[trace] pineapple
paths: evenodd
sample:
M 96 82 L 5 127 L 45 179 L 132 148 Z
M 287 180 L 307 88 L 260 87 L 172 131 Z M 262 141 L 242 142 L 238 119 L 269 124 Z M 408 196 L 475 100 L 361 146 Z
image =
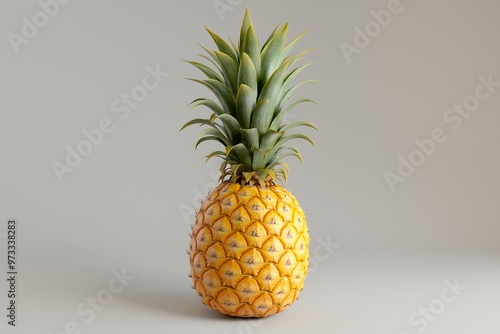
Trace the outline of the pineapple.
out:
M 296 198 L 278 183 L 286 180 L 289 165 L 283 159 L 292 155 L 302 161 L 298 148 L 284 145 L 291 139 L 304 139 L 315 145 L 308 136 L 300 133 L 289 134 L 290 130 L 299 127 L 315 128 L 312 124 L 302 121 L 285 124 L 285 117 L 291 109 L 304 102 L 314 102 L 309 99 L 298 98 L 291 101 L 294 90 L 303 83 L 292 85 L 293 80 L 308 64 L 293 68 L 294 63 L 303 58 L 305 52 L 295 55 L 287 55 L 302 35 L 286 45 L 288 24 L 276 28 L 261 48 L 250 17 L 246 10 L 241 30 L 239 43 L 227 42 L 207 28 L 218 49 L 213 51 L 203 47 L 208 55 L 202 55 L 213 67 L 198 62 L 188 61 L 207 76 L 205 80 L 190 79 L 209 88 L 217 98 L 218 103 L 206 98 L 200 98 L 193 101 L 194 106 L 206 106 L 212 111 L 209 118 L 196 118 L 186 123 L 181 129 L 196 124 L 208 127 L 202 131 L 196 146 L 211 139 L 223 145 L 223 150 L 217 150 L 207 156 L 207 160 L 217 157 L 222 159 L 220 184 L 203 201 L 196 215 L 196 221 L 192 228 L 189 256 L 192 282 L 203 303 L 223 314 L 236 317 L 266 317 L 283 311 L 295 301 L 303 288 L 308 268 L 309 254 L 309 237 L 305 214 Z

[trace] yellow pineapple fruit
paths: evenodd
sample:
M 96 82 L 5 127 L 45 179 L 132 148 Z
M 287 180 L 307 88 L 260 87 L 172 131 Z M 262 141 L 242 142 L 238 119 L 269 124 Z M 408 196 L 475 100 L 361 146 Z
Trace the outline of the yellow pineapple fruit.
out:
M 204 48 L 216 70 L 200 63 L 189 61 L 208 77 L 204 80 L 191 79 L 208 87 L 216 96 L 219 103 L 204 98 L 196 99 L 193 104 L 207 106 L 213 113 L 208 119 L 198 118 L 187 122 L 182 129 L 193 124 L 207 125 L 196 145 L 208 140 L 214 140 L 223 145 L 224 150 L 212 152 L 206 158 L 221 157 L 221 182 L 206 198 L 197 212 L 196 219 L 192 229 L 189 256 L 193 287 L 201 297 L 203 303 L 223 314 L 238 317 L 266 317 L 283 311 L 295 301 L 303 288 L 308 268 L 309 252 L 309 237 L 305 214 L 296 198 L 275 181 L 286 180 L 288 165 L 283 159 L 291 155 L 301 159 L 299 151 L 296 147 L 284 145 L 291 139 L 304 139 L 312 143 L 308 136 L 298 133 L 288 134 L 291 129 L 303 126 L 315 128 L 312 124 L 301 121 L 284 125 L 285 117 L 289 111 L 300 103 L 313 101 L 306 99 L 298 99 L 288 104 L 291 94 L 300 84 L 292 85 L 293 79 L 307 64 L 292 69 L 293 65 L 302 58 L 303 54 L 288 56 L 289 51 L 301 36 L 285 45 L 288 24 L 276 28 L 261 48 L 247 10 L 242 25 L 239 44 L 231 46 L 216 34 L 207 29 L 219 49 L 214 51 Z

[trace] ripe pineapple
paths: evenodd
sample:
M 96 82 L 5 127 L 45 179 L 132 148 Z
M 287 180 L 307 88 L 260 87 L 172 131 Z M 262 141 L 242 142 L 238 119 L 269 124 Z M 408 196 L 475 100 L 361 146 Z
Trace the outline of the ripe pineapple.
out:
M 289 52 L 302 35 L 288 44 L 285 43 L 288 24 L 276 28 L 261 48 L 247 10 L 243 22 L 238 46 L 231 41 L 232 46 L 207 28 L 218 49 L 214 51 L 204 48 L 208 55 L 203 57 L 212 63 L 214 69 L 198 62 L 188 61 L 206 75 L 206 80 L 190 79 L 207 87 L 215 94 L 219 103 L 203 98 L 196 99 L 192 104 L 208 107 L 212 113 L 208 119 L 198 118 L 188 122 L 181 128 L 196 124 L 208 127 L 201 134 L 196 146 L 205 141 L 214 140 L 223 145 L 224 149 L 213 152 L 207 156 L 207 160 L 217 156 L 222 159 L 220 184 L 207 196 L 197 213 L 191 236 L 189 255 L 191 267 L 190 275 L 194 288 L 201 297 L 203 303 L 224 314 L 237 317 L 266 317 L 284 310 L 294 302 L 303 288 L 308 268 L 309 250 L 309 237 L 305 214 L 294 196 L 276 182 L 286 180 L 288 168 L 284 158 L 295 155 L 301 161 L 299 150 L 295 147 L 284 145 L 291 139 L 305 139 L 314 145 L 309 137 L 301 133 L 288 134 L 291 129 L 302 126 L 315 128 L 312 124 L 302 121 L 284 125 L 284 118 L 290 110 L 299 104 L 313 101 L 301 98 L 288 103 L 295 89 L 302 84 L 292 85 L 293 80 L 308 64 L 291 69 L 305 53 L 289 56 Z

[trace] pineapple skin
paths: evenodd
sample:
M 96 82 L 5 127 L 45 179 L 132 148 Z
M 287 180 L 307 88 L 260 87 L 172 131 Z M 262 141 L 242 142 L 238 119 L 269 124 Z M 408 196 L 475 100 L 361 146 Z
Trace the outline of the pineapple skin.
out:
M 264 188 L 258 185 L 245 185 L 226 181 L 221 183 L 207 196 L 197 213 L 195 223 L 192 229 L 189 255 L 193 288 L 197 291 L 203 303 L 223 314 L 235 317 L 267 317 L 285 310 L 295 301 L 303 288 L 309 265 L 309 235 L 305 214 L 296 198 L 280 185 L 271 185 Z

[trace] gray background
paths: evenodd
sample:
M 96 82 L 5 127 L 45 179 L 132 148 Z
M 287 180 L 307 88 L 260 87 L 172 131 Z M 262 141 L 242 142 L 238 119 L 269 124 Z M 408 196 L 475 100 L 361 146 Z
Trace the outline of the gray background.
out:
M 20 34 L 24 16 L 30 18 L 41 9 L 36 1 L 12 1 L 0 3 L 0 111 L 1 184 L 0 201 L 0 263 L 4 273 L 6 220 L 12 216 L 19 220 L 19 327 L 7 326 L 2 310 L 2 333 L 60 333 L 68 321 L 75 321 L 84 333 L 190 333 L 296 333 L 310 330 L 319 333 L 499 333 L 500 268 L 499 153 L 500 91 L 495 92 L 455 131 L 443 119 L 444 111 L 474 93 L 480 75 L 500 81 L 499 6 L 498 1 L 401 1 L 403 10 L 348 63 L 339 46 L 343 41 L 354 46 L 355 26 L 362 28 L 373 19 L 369 11 L 386 9 L 389 1 L 234 1 L 221 20 L 211 1 L 71 1 L 16 53 L 7 37 L 10 32 Z M 309 132 L 317 144 L 316 150 L 299 142 L 305 163 L 292 162 L 287 188 L 295 194 L 307 211 L 313 250 L 321 250 L 299 301 L 290 310 L 261 322 L 223 318 L 200 303 L 187 278 L 189 217 L 183 212 L 199 201 L 195 194 L 214 186 L 210 171 L 217 171 L 216 163 L 203 164 L 210 145 L 194 150 L 196 127 L 179 133 L 180 126 L 189 119 L 208 114 L 201 109 L 191 111 L 187 104 L 196 97 L 209 95 L 206 90 L 183 78 L 202 76 L 181 59 L 199 59 L 197 42 L 213 47 L 204 25 L 225 37 L 237 38 L 245 7 L 249 8 L 258 34 L 263 41 L 276 24 L 291 21 L 290 36 L 309 31 L 296 50 L 314 48 L 307 59 L 315 63 L 299 78 L 319 81 L 300 90 L 300 94 L 315 99 L 320 106 L 307 105 L 293 113 L 296 119 L 307 119 L 319 126 L 320 132 Z M 392 193 L 383 175 L 387 171 L 396 172 L 399 155 L 407 158 L 416 147 L 414 140 L 428 138 L 434 128 L 443 128 L 448 139 Z M 54 161 L 64 162 L 67 144 L 73 148 L 84 138 L 82 130 L 95 128 L 103 118 L 110 118 L 116 127 L 60 184 L 51 166 Z M 112 102 L 141 83 L 148 66 L 157 67 L 170 74 L 124 121 L 111 111 Z M 107 287 L 113 269 L 124 269 L 136 278 L 88 324 L 74 309 Z M 457 280 L 468 288 L 424 329 L 409 323 L 410 316 L 439 297 L 445 280 Z M 329 255 L 321 244 L 328 239 L 341 245 Z M 5 279 L 1 279 L 0 303 L 7 304 Z

